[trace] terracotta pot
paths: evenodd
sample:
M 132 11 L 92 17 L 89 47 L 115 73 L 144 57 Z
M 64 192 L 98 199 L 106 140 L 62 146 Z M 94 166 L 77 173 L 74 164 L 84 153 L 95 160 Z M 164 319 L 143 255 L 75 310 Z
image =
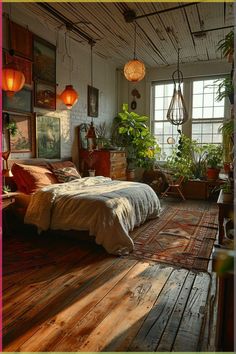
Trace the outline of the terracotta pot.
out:
M 229 173 L 231 168 L 230 167 L 230 163 L 226 163 L 225 161 L 224 166 L 224 171 L 225 173 Z
M 220 177 L 219 176 L 220 169 L 214 168 L 207 168 L 207 179 L 210 180 L 216 180 Z

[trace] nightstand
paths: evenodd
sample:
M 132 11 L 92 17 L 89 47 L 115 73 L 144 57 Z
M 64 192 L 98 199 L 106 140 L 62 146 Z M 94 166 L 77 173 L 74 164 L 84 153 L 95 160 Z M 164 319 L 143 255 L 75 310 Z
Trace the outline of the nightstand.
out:
M 2 213 L 2 233 L 8 235 L 10 232 L 10 230 L 7 218 L 7 209 L 11 207 L 15 202 L 15 196 L 19 193 L 13 192 L 9 193 L 3 194 L 1 196 L 2 205 L 1 203 Z

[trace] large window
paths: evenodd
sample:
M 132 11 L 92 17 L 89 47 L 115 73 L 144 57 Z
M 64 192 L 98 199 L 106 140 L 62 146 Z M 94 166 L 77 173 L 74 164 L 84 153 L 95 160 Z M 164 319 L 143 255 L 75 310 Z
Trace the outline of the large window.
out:
M 211 79 L 203 79 L 185 80 L 189 82 L 187 86 L 189 91 L 186 96 L 190 99 L 187 101 L 184 94 L 185 103 L 188 109 L 189 119 L 192 123 L 192 127 L 188 124 L 184 125 L 182 129 L 185 134 L 195 140 L 200 144 L 213 143 L 218 144 L 222 142 L 222 135 L 217 131 L 224 118 L 225 114 L 225 99 L 219 102 L 216 100 L 217 92 L 217 88 L 220 83 L 220 78 L 216 83 L 216 78 Z M 173 83 L 167 82 L 165 83 L 158 83 L 153 85 L 153 113 L 152 130 L 155 137 L 162 150 L 162 159 L 164 159 L 171 154 L 172 148 L 171 141 L 178 141 L 178 136 L 177 127 L 168 122 L 166 117 L 167 113 L 173 93 L 174 86 Z M 182 91 L 183 93 L 183 87 L 181 87 Z
M 154 86 L 154 110 L 153 129 L 153 133 L 156 139 L 162 150 L 162 159 L 165 159 L 171 153 L 172 145 L 168 144 L 167 140 L 170 141 L 170 137 L 176 141 L 178 134 L 177 127 L 173 125 L 168 121 L 166 117 L 173 93 L 174 88 L 174 84 L 170 83 L 165 84 L 158 84 Z
M 224 118 L 225 103 L 223 98 L 220 102 L 216 101 L 217 91 L 217 87 L 220 82 L 215 83 L 215 80 L 197 80 L 193 81 L 192 104 L 192 139 L 197 140 L 200 144 L 213 143 L 217 143 L 217 144 L 222 142 L 222 135 L 218 133 L 218 129 L 222 122 Z

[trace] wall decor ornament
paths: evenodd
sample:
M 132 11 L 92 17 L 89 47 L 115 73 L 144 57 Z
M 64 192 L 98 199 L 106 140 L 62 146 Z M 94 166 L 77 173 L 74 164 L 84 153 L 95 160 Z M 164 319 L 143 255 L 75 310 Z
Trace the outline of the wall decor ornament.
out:
M 42 158 L 53 159 L 60 158 L 60 153 L 61 149 L 60 147 L 61 141 L 60 122 L 60 118 L 56 117 L 46 116 L 37 116 L 36 121 L 36 135 L 37 153 L 37 157 Z

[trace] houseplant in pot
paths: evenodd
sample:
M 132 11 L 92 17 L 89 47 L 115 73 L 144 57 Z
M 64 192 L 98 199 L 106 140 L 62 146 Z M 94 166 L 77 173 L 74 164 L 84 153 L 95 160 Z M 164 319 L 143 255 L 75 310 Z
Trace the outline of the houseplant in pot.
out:
M 147 125 L 148 117 L 146 116 L 141 116 L 134 112 L 128 112 L 128 104 L 122 104 L 122 111 L 114 118 L 112 130 L 112 143 L 117 146 L 124 147 L 126 151 L 127 160 L 128 168 L 127 166 L 128 171 L 132 171 L 132 175 L 135 168 L 138 167 L 148 168 L 153 165 L 153 164 L 161 150 L 154 137 L 150 132 Z
M 208 144 L 203 146 L 206 151 L 206 156 L 207 170 L 206 172 L 208 181 L 209 180 L 214 180 L 218 179 L 220 170 L 220 167 L 222 163 L 223 153 L 223 148 L 221 144 L 217 145 L 218 144 Z
M 220 186 L 220 188 L 223 192 L 223 202 L 228 203 L 233 201 L 233 185 L 232 185 L 233 183 L 228 179 L 224 184 Z

